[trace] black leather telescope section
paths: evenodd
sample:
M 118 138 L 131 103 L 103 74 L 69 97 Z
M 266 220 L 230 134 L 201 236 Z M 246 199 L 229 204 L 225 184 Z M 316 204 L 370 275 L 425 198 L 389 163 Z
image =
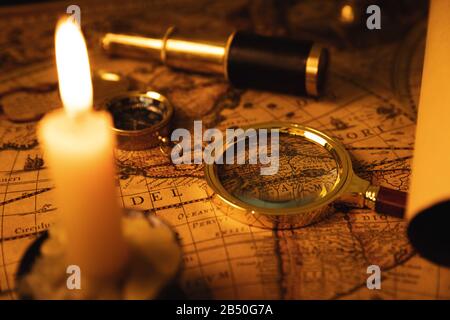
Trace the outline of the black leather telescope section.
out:
M 306 66 L 307 60 L 313 45 L 312 41 L 300 41 L 286 38 L 276 37 L 269 37 L 238 31 L 234 36 L 229 48 L 227 65 L 228 79 L 234 86 L 244 88 L 252 88 L 301 95 L 308 94 L 305 86 Z M 325 73 L 327 66 L 327 51 L 323 49 L 323 54 L 321 55 L 318 73 L 318 82 L 319 94 L 322 88 L 325 78 Z

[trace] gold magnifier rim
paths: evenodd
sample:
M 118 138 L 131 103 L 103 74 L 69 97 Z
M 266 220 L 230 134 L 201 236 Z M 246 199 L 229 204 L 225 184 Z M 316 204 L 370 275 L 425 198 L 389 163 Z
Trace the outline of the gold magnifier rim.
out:
M 321 146 L 333 155 L 337 163 L 338 177 L 334 188 L 323 197 L 316 200 L 308 204 L 296 207 L 282 208 L 264 208 L 252 205 L 245 202 L 234 196 L 223 187 L 218 176 L 217 167 L 217 163 L 205 164 L 205 176 L 208 184 L 213 190 L 215 194 L 218 198 L 229 206 L 245 214 L 272 216 L 285 216 L 300 215 L 313 212 L 330 204 L 341 196 L 345 191 L 351 182 L 353 173 L 350 156 L 342 144 L 319 130 L 291 122 L 267 122 L 263 123 L 251 125 L 241 128 L 244 130 L 251 128 L 256 129 L 278 129 L 280 133 L 284 133 L 301 136 L 307 140 Z

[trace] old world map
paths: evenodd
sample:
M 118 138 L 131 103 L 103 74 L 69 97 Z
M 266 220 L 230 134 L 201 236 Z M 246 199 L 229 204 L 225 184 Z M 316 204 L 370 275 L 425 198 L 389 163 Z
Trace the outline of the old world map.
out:
M 397 39 L 382 41 L 377 45 L 350 48 L 345 43 L 345 35 L 334 25 L 324 31 L 313 26 L 332 25 L 332 20 L 322 16 L 334 11 L 328 1 L 289 2 L 289 8 L 266 1 L 236 1 L 99 1 L 94 4 L 80 1 L 82 27 L 87 38 L 92 68 L 121 74 L 128 81 L 130 89 L 150 89 L 159 91 L 168 97 L 175 107 L 174 127 L 190 128 L 195 120 L 202 120 L 206 126 L 222 129 L 275 120 L 291 121 L 316 128 L 340 140 L 351 154 L 355 171 L 362 177 L 376 184 L 407 191 L 409 182 L 425 32 L 425 20 L 417 18 L 410 30 Z M 407 222 L 363 209 L 353 210 L 343 207 L 328 219 L 305 228 L 275 231 L 250 227 L 230 219 L 211 203 L 202 165 L 173 165 L 169 157 L 157 147 L 148 151 L 116 151 L 118 193 L 124 207 L 144 210 L 165 220 L 175 229 L 181 241 L 183 252 L 183 271 L 179 282 L 189 298 L 297 299 L 450 299 L 450 270 L 430 263 L 416 254 L 406 235 Z M 53 52 L 53 37 L 56 18 L 64 14 L 68 4 L 59 3 L 1 8 L 0 15 L 0 159 L 0 299 L 16 299 L 15 275 L 18 264 L 28 245 L 54 223 L 59 211 L 54 205 L 53 184 L 35 133 L 39 114 L 60 106 Z M 327 94 L 319 100 L 234 88 L 220 78 L 197 75 L 171 70 L 155 62 L 108 58 L 98 49 L 99 36 L 106 31 L 129 31 L 159 34 L 169 25 L 175 25 L 191 31 L 224 32 L 237 27 L 267 34 L 286 34 L 294 37 L 312 36 L 330 46 L 333 56 Z M 382 271 L 382 290 L 370 290 L 366 287 L 367 267 L 378 264 Z M 331 40 L 330 30 L 334 30 L 339 40 Z M 304 24 L 312 26 L 312 30 L 302 29 Z

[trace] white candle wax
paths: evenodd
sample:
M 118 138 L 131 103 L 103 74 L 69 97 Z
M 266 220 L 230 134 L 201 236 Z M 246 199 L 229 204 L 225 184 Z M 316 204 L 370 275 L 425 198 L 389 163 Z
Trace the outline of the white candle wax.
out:
M 111 131 L 111 120 L 108 114 L 101 112 L 89 112 L 76 119 L 70 119 L 64 111 L 58 110 L 46 116 L 40 124 L 39 136 L 42 143 L 45 158 L 50 168 L 52 177 L 55 183 L 56 202 L 60 212 L 67 241 L 67 250 L 68 264 L 79 265 L 82 272 L 97 276 L 115 274 L 120 271 L 126 260 L 126 249 L 121 227 L 121 220 L 122 212 L 117 199 L 115 187 L 113 153 L 114 140 Z

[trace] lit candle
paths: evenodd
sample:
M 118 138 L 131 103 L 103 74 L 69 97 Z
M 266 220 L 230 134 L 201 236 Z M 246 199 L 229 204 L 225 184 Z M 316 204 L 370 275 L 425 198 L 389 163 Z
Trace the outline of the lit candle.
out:
M 115 171 L 113 156 L 114 140 L 111 129 L 112 119 L 106 112 L 96 112 L 92 111 L 93 94 L 89 63 L 86 45 L 79 27 L 71 18 L 62 20 L 58 23 L 55 38 L 55 46 L 60 95 L 65 109 L 55 111 L 45 116 L 39 126 L 39 136 L 56 188 L 56 201 L 60 211 L 67 242 L 67 263 L 80 266 L 82 274 L 97 276 L 111 276 L 121 271 L 127 260 L 127 251 L 121 224 L 122 212 L 117 199 L 114 176 Z

